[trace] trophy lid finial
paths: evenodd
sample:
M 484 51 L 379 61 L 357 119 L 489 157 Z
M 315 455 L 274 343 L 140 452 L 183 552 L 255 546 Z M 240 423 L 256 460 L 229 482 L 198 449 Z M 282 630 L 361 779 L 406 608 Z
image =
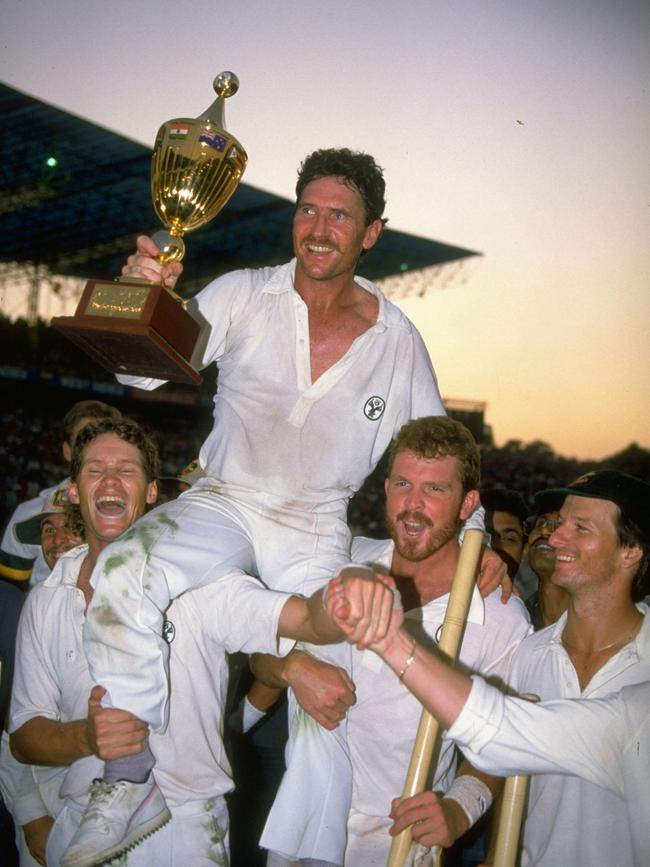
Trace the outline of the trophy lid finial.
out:
M 216 76 L 213 83 L 214 90 L 217 94 L 217 98 L 204 113 L 199 116 L 199 118 L 213 123 L 220 129 L 225 130 L 224 111 L 224 103 L 225 99 L 235 94 L 239 88 L 239 79 L 232 71 L 223 71 Z
M 221 97 L 227 98 L 235 94 L 239 88 L 239 80 L 236 74 L 230 71 L 223 71 L 216 76 L 213 83 L 213 87 L 218 96 Z

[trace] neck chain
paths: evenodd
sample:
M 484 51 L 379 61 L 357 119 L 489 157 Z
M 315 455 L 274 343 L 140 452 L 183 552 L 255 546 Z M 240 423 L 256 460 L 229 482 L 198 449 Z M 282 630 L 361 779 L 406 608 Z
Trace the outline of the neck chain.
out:
M 621 647 L 625 646 L 632 638 L 636 634 L 636 630 L 626 634 L 623 638 L 619 638 L 597 649 L 590 651 L 590 655 L 594 655 L 599 654 L 618 645 Z M 567 643 L 563 638 L 562 642 L 566 649 L 581 653 L 585 653 L 587 652 Z

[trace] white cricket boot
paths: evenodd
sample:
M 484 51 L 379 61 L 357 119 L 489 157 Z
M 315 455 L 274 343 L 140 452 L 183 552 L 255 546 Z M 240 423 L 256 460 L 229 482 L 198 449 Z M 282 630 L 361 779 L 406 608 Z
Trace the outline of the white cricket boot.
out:
M 90 787 L 90 799 L 78 828 L 60 861 L 61 867 L 94 867 L 107 863 L 121 855 L 161 828 L 172 817 L 163 795 L 151 775 L 145 783 L 136 783 L 124 781 L 108 784 L 101 780 L 95 780 Z

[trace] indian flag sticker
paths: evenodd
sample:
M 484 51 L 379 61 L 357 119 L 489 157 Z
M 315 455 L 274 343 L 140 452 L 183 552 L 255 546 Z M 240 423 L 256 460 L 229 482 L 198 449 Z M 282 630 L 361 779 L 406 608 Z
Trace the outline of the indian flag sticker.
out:
M 184 139 L 188 134 L 191 127 L 187 124 L 181 124 L 177 123 L 171 125 L 169 131 L 169 137 L 176 139 Z

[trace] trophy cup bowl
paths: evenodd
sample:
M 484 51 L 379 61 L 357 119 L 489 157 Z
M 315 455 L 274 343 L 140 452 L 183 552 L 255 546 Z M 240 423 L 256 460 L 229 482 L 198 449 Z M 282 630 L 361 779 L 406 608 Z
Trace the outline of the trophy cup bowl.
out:
M 186 310 L 182 299 L 164 286 L 126 276 L 113 281 L 90 280 L 86 285 L 74 316 L 53 318 L 52 324 L 109 371 L 176 382 L 199 384 L 202 376 L 189 364 L 201 327 Z M 163 123 L 157 135 L 152 156 L 151 188 L 154 211 L 167 230 L 155 233 L 153 239 L 160 249 L 160 262 L 180 261 L 186 251 L 182 235 L 210 222 L 225 205 L 235 191 L 247 164 L 247 156 L 239 141 L 224 128 L 224 101 L 238 91 L 239 83 L 233 72 L 223 72 L 216 77 L 213 84 L 217 98 L 199 118 L 179 118 Z

